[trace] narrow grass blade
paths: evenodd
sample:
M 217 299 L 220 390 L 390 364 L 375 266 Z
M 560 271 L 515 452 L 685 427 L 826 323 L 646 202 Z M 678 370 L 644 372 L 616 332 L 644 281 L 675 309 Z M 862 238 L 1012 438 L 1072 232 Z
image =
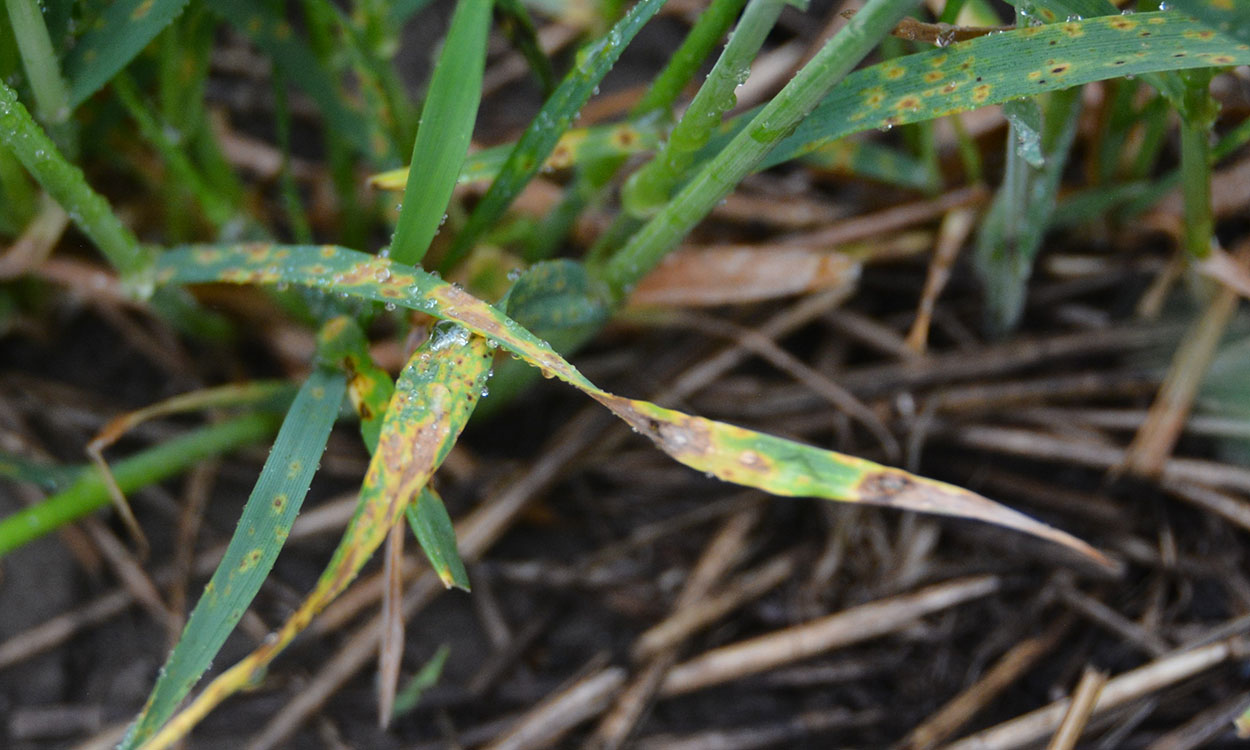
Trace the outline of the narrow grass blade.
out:
M 818 148 L 803 157 L 804 163 L 835 175 L 871 179 L 887 184 L 923 191 L 932 188 L 932 180 L 929 169 L 918 159 L 897 149 L 872 142 L 847 139 L 840 139 Z
M 222 560 L 195 607 L 144 708 L 120 744 L 118 750 L 130 750 L 144 742 L 169 719 L 175 709 L 207 669 L 267 577 L 307 493 L 344 395 L 345 376 L 320 368 L 310 375 L 295 398 L 240 518 L 239 524 Z
M 166 253 L 157 261 L 156 276 L 162 283 L 231 282 L 307 285 L 411 308 L 458 323 L 466 329 L 492 341 L 552 377 L 559 378 L 599 401 L 681 462 L 733 482 L 784 495 L 800 495 L 891 506 L 985 520 L 1062 543 L 1100 561 L 1104 559 L 1087 544 L 965 490 L 855 458 L 691 416 L 603 392 L 548 345 L 494 307 L 425 271 L 335 246 L 254 246 L 187 247 Z
M 607 158 L 619 158 L 655 149 L 660 141 L 660 130 L 657 118 L 651 117 L 620 123 L 567 130 L 558 140 L 541 167 L 550 170 L 563 169 Z M 466 157 L 458 175 L 457 184 L 466 184 L 496 179 L 514 148 L 514 144 L 505 144 L 476 152 Z M 403 190 L 408 180 L 409 168 L 403 167 L 370 177 L 370 186 L 384 190 Z
M 550 61 L 541 48 L 534 23 L 524 4 L 518 0 L 498 0 L 498 8 L 505 21 L 502 25 L 506 34 L 525 59 L 541 85 L 544 97 L 553 93 L 556 86 L 556 77 Z
M 1019 141 L 1009 145 L 1007 176 L 978 232 L 975 268 L 986 289 L 986 324 L 992 332 L 1003 333 L 1014 327 L 1023 311 L 1028 283 L 1035 259 L 1053 215 L 1062 175 L 1075 134 L 1080 108 L 1079 87 L 1053 93 L 1045 104 L 1045 125 L 1039 122 L 1027 126 L 1009 114 L 1012 127 L 1010 136 Z M 1030 99 L 1009 103 L 1003 110 L 1009 113 L 1015 107 L 1032 109 L 1040 113 L 1039 106 Z M 1019 133 L 1026 128 L 1030 128 L 1022 143 Z
M 398 718 L 416 708 L 425 691 L 437 684 L 442 672 L 443 667 L 450 652 L 449 646 L 443 644 L 404 688 L 400 691 L 396 697 L 393 710 L 393 717 Z
M 814 56 L 758 114 L 704 165 L 684 187 L 601 268 L 601 276 L 608 284 L 615 299 L 622 299 L 633 284 L 652 268 L 748 174 L 759 167 L 764 158 L 805 119 L 833 87 L 849 73 L 906 12 L 917 5 L 917 0 L 870 0 L 850 22 Z
M 419 264 L 442 223 L 470 142 L 481 96 L 481 86 L 485 62 L 487 33 L 491 18 L 492 0 L 459 0 L 430 83 L 414 145 L 402 205 L 389 253 L 398 261 L 412 265 Z
M 182 472 L 199 462 L 261 440 L 271 434 L 276 422 L 269 414 L 252 414 L 197 429 L 152 447 L 112 465 L 112 472 L 118 486 L 125 492 L 131 492 Z M 0 521 L 0 555 L 53 531 L 109 504 L 109 491 L 102 477 L 93 470 L 80 470 L 72 483 L 40 503 L 17 512 Z
M 630 176 L 621 191 L 622 206 L 629 214 L 639 218 L 652 216 L 665 204 L 694 161 L 697 153 L 708 141 L 725 114 L 737 104 L 735 90 L 749 77 L 751 64 L 786 4 L 786 0 L 750 0 L 717 61 L 655 158 Z
M 48 492 L 54 492 L 67 486 L 80 477 L 83 471 L 82 467 L 61 465 L 5 452 L 0 452 L 0 478 L 10 480 L 32 483 Z
M 574 67 L 547 101 L 516 144 L 496 179 L 476 207 L 457 237 L 443 267 L 449 267 L 464 257 L 483 233 L 495 224 L 552 152 L 561 135 L 568 129 L 582 107 L 640 29 L 662 6 L 664 0 L 640 0 L 604 37 L 580 50 L 576 56 Z
M 61 77 L 59 65 L 48 30 L 38 4 L 33 0 L 6 0 L 8 18 L 26 72 L 26 76 L 36 100 L 40 117 L 46 122 L 62 122 L 69 116 L 68 91 Z
M 277 633 L 245 658 L 212 681 L 194 701 L 141 746 L 145 750 L 160 750 L 181 738 L 213 708 L 230 695 L 252 682 L 310 622 L 314 616 L 347 587 L 401 516 L 413 496 L 420 491 L 448 453 L 470 416 L 489 369 L 492 352 L 485 340 L 457 327 L 434 337 L 414 353 L 398 380 L 381 435 L 362 487 L 358 507 L 329 565 L 308 597 Z
M 339 86 L 305 43 L 295 35 L 288 21 L 280 15 L 268 13 L 266 3 L 255 3 L 250 0 L 217 0 L 211 4 L 212 11 L 224 18 L 241 33 L 247 35 L 281 67 L 288 78 L 315 102 L 329 129 L 376 162 L 380 162 L 392 156 L 388 139 L 359 111 L 348 104 L 352 99 L 339 92 Z
M 1176 10 L 1193 16 L 1203 23 L 1216 30 L 1250 44 L 1250 5 L 1242 0 L 1170 0 L 1169 5 Z
M 133 274 L 147 265 L 147 259 L 134 233 L 117 218 L 106 200 L 89 186 L 81 170 L 66 160 L 56 145 L 34 121 L 11 87 L 0 80 L 0 144 L 8 148 L 39 183 L 66 211 L 74 222 L 92 241 L 116 269 L 125 274 Z
M 406 518 L 433 569 L 447 588 L 458 588 L 469 592 L 470 584 L 466 570 L 459 554 L 453 525 L 441 497 L 429 486 L 423 488 L 417 497 L 405 509 Z
M 150 41 L 181 13 L 189 0 L 117 0 L 107 5 L 89 29 L 76 43 L 66 59 L 65 70 L 70 83 L 69 100 L 71 107 L 76 107 L 98 90 L 142 51 Z
M 896 59 L 852 73 L 826 96 L 815 110 L 761 165 L 771 166 L 793 158 L 830 141 L 858 132 L 921 121 L 1089 82 L 1162 71 L 1250 63 L 1250 44 L 1241 43 L 1181 14 L 1171 11 L 1095 18 L 1018 29 Z

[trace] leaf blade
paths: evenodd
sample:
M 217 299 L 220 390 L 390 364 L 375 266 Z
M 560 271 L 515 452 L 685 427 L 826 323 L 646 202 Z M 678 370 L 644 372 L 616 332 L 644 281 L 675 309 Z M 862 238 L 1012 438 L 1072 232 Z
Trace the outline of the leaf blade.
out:
M 207 669 L 269 573 L 305 497 L 339 409 L 346 385 L 343 375 L 319 368 L 305 382 L 288 412 L 222 560 L 191 615 L 144 708 L 119 746 L 119 750 L 130 750 L 146 740 L 172 715 L 178 704 Z

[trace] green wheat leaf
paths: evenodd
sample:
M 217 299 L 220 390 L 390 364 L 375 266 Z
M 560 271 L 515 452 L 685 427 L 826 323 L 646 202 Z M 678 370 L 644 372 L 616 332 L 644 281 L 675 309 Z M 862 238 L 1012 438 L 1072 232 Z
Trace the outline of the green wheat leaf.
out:
M 420 262 L 441 225 L 469 146 L 480 101 L 492 0 L 458 0 L 443 49 L 431 79 L 413 149 L 401 207 L 390 252 L 397 261 L 412 264 Z
M 1245 42 L 1250 42 L 1250 4 L 1242 0 L 1171 0 L 1169 5 L 1178 11 L 1192 15 L 1211 28 Z
M 65 63 L 66 76 L 70 82 L 70 107 L 75 108 L 98 90 L 142 51 L 152 39 L 181 13 L 189 0 L 115 0 L 106 7 L 72 49 Z
M 169 717 L 207 669 L 267 577 L 307 493 L 344 395 L 345 379 L 340 373 L 318 368 L 305 381 L 290 408 L 222 560 L 191 615 L 175 649 L 167 661 L 145 707 L 121 743 L 118 750 L 131 750 L 147 740 Z
M 467 254 L 481 234 L 494 225 L 525 186 L 537 173 L 556 145 L 561 135 L 568 129 L 585 103 L 637 33 L 663 5 L 663 0 L 641 0 L 603 37 L 577 52 L 573 68 L 540 110 L 513 149 L 498 176 L 477 205 L 466 224 L 459 233 L 444 265 L 449 266 Z
M 406 518 L 433 569 L 447 588 L 457 587 L 465 591 L 470 591 L 470 584 L 465 566 L 459 555 L 453 524 L 441 498 L 431 487 L 425 486 L 405 510 Z
M 804 122 L 765 159 L 762 167 L 778 164 L 852 133 L 927 120 L 1040 93 L 1123 76 L 1202 67 L 1250 64 L 1250 47 L 1181 14 L 1172 11 L 1092 18 L 1025 28 L 981 37 L 947 47 L 898 58 L 853 73 L 831 91 Z

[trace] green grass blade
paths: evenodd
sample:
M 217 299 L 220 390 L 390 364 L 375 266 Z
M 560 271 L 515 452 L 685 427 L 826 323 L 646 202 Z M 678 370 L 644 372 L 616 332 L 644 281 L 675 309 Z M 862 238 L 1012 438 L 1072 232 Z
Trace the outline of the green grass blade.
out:
M 542 169 L 561 169 L 609 158 L 620 158 L 655 149 L 660 142 L 661 130 L 656 117 L 645 117 L 626 122 L 566 130 L 542 165 Z M 516 144 L 504 144 L 467 155 L 460 169 L 456 184 L 466 184 L 496 179 Z M 384 190 L 403 190 L 408 182 L 409 168 L 403 167 L 370 177 L 370 186 Z
M 1055 209 L 1058 189 L 1075 135 L 1080 106 L 1079 87 L 1053 93 L 1045 104 L 1045 124 L 1026 125 L 1017 119 L 1013 121 L 1011 138 L 1027 127 L 1031 133 L 1022 142 L 1011 143 L 1006 177 L 979 230 L 976 243 L 975 268 L 985 288 L 985 313 L 987 328 L 996 333 L 1004 333 L 1016 325 L 1024 309 L 1027 288 L 1034 262 Z M 1007 103 L 1011 105 L 1026 105 L 1040 112 L 1033 99 Z M 1035 166 L 1024 152 L 1034 155 L 1038 161 Z
M 65 487 L 81 476 L 83 468 L 64 466 L 0 451 L 0 478 L 32 483 L 47 491 L 56 491 Z M 0 539 L 5 538 L 0 533 Z
M 158 258 L 155 277 L 162 283 L 196 283 L 214 281 L 234 283 L 299 284 L 402 306 L 455 322 L 470 331 L 488 339 L 552 377 L 559 378 L 599 401 L 680 462 L 730 481 L 782 495 L 799 495 L 877 504 L 986 520 L 1062 543 L 1096 559 L 1103 559 L 1084 543 L 965 490 L 855 458 L 664 409 L 644 401 L 627 400 L 599 389 L 546 343 L 494 307 L 430 273 L 366 254 L 332 246 L 252 246 L 192 246 L 171 251 Z
M 923 191 L 932 188 L 932 177 L 929 169 L 924 162 L 897 149 L 869 141 L 840 139 L 808 153 L 802 158 L 803 162 L 818 169 L 840 176 L 866 178 L 888 184 Z
M 433 569 L 447 588 L 455 587 L 469 592 L 470 584 L 466 569 L 459 555 L 453 524 L 441 498 L 433 489 L 427 486 L 423 488 L 416 498 L 405 509 L 406 518 Z
M 917 5 L 916 0 L 870 0 L 866 4 L 727 145 L 699 170 L 695 177 L 614 255 L 602 268 L 602 278 L 608 283 L 615 298 L 622 299 L 633 284 L 650 270 L 747 175 L 758 167 L 765 157 L 805 119 L 825 96 L 894 26 L 906 12 Z
M 65 70 L 70 83 L 69 100 L 71 107 L 76 107 L 98 90 L 142 51 L 147 44 L 182 12 L 189 0 L 116 0 L 108 4 L 92 26 L 77 42 L 66 59 Z
M 497 6 L 504 21 L 502 25 L 512 43 L 525 59 L 541 85 L 544 98 L 553 93 L 556 86 L 556 77 L 550 61 L 541 48 L 534 23 L 524 4 L 519 0 L 499 0 Z
M 167 128 L 162 127 L 145 103 L 137 85 L 129 75 L 120 72 L 113 80 L 113 89 L 131 117 L 138 126 L 140 134 L 154 146 L 178 183 L 196 197 L 206 218 L 219 230 L 238 218 L 239 210 L 227 196 L 220 194 L 212 183 L 203 176 L 190 160 L 184 150 L 170 139 Z
M 621 190 L 621 203 L 626 212 L 637 218 L 652 217 L 669 199 L 675 187 L 691 167 L 699 150 L 706 144 L 726 113 L 737 105 L 735 89 L 747 80 L 751 65 L 785 5 L 787 0 L 749 0 L 740 20 L 717 61 L 655 158 L 630 176 Z
M 32 118 L 11 87 L 0 80 L 0 142 L 11 151 L 36 180 L 66 211 L 74 222 L 92 241 L 116 269 L 124 274 L 132 274 L 147 266 L 148 260 L 133 232 L 118 219 L 105 199 L 89 186 L 81 170 L 66 159 L 54 143 Z
M 338 85 L 305 42 L 295 35 L 284 16 L 268 13 L 266 3 L 255 3 L 250 0 L 217 0 L 211 4 L 213 11 L 225 19 L 241 33 L 247 35 L 281 67 L 290 81 L 294 83 L 317 104 L 319 112 L 335 135 L 349 142 L 361 153 L 379 163 L 393 157 L 389 140 L 363 114 L 348 103 L 352 100 L 340 92 Z
M 20 53 L 28 81 L 35 98 L 41 119 L 53 123 L 65 121 L 69 114 L 69 93 L 61 76 L 58 62 L 48 30 L 38 4 L 33 0 L 6 0 L 8 18 Z
M 260 475 L 250 495 L 225 554 L 192 613 L 143 710 L 119 746 L 119 750 L 131 750 L 149 739 L 168 719 L 209 666 L 268 575 L 308 491 L 345 393 L 345 376 L 327 369 L 317 369 L 305 381 L 289 410 Z
M 858 132 L 920 121 L 1095 81 L 1162 71 L 1250 63 L 1250 46 L 1219 34 L 1181 14 L 1170 11 L 1094 18 L 1045 25 L 980 37 L 969 41 L 900 58 L 853 73 L 829 93 L 807 119 L 760 166 L 770 166 L 792 159 L 825 143 Z
M 466 255 L 481 235 L 495 224 L 552 152 L 562 134 L 569 128 L 579 111 L 640 29 L 662 6 L 664 0 L 640 0 L 606 35 L 578 52 L 573 69 L 565 78 L 555 92 L 545 103 L 511 152 L 504 166 L 459 233 L 443 267 L 450 267 Z
M 403 689 L 396 695 L 392 714 L 394 718 L 398 718 L 415 709 L 425 691 L 437 684 L 442 672 L 446 660 L 450 653 L 450 648 L 447 644 L 443 644 Z
M 704 61 L 731 26 L 745 4 L 745 0 L 712 0 L 703 12 L 659 75 L 653 80 L 644 96 L 633 109 L 633 115 L 643 115 L 656 111 L 668 112 L 681 93 L 698 72 Z
M 1176 10 L 1193 16 L 1211 28 L 1250 44 L 1250 5 L 1243 0 L 1169 0 L 1169 5 Z
M 471 414 L 490 367 L 492 351 L 481 337 L 470 336 L 464 329 L 456 327 L 431 338 L 415 352 L 399 377 L 378 444 L 363 484 L 357 509 L 330 563 L 307 598 L 277 633 L 246 657 L 211 682 L 191 704 L 142 745 L 143 750 L 160 750 L 184 736 L 200 719 L 228 696 L 252 682 L 311 621 L 314 616 L 347 587 L 400 518 L 413 496 L 420 491 L 448 453 Z
M 488 31 L 491 18 L 492 0 L 459 0 L 429 86 L 411 157 L 410 168 L 390 252 L 397 261 L 412 265 L 419 264 L 442 223 L 469 146 L 480 101 Z
M 276 424 L 269 414 L 252 414 L 196 429 L 143 451 L 110 466 L 115 480 L 123 491 L 128 493 L 179 474 L 201 461 L 258 441 L 271 434 Z M 59 528 L 110 504 L 110 497 L 104 479 L 94 470 L 79 471 L 75 481 L 40 503 L 12 514 L 0 521 L 0 555 Z

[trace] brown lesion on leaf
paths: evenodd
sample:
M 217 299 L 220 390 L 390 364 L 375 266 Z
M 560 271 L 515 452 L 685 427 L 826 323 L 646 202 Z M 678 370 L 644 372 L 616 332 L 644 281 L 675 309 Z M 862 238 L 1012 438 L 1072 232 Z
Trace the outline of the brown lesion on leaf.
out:
M 857 485 L 853 494 L 859 501 L 877 505 L 905 507 L 914 510 L 936 510 L 939 502 L 930 496 L 932 488 L 922 488 L 916 481 L 904 474 L 887 471 L 874 471 L 866 474 Z
M 618 148 L 625 150 L 631 149 L 637 141 L 636 135 L 632 128 L 623 126 L 614 129 L 611 133 L 611 138 Z

